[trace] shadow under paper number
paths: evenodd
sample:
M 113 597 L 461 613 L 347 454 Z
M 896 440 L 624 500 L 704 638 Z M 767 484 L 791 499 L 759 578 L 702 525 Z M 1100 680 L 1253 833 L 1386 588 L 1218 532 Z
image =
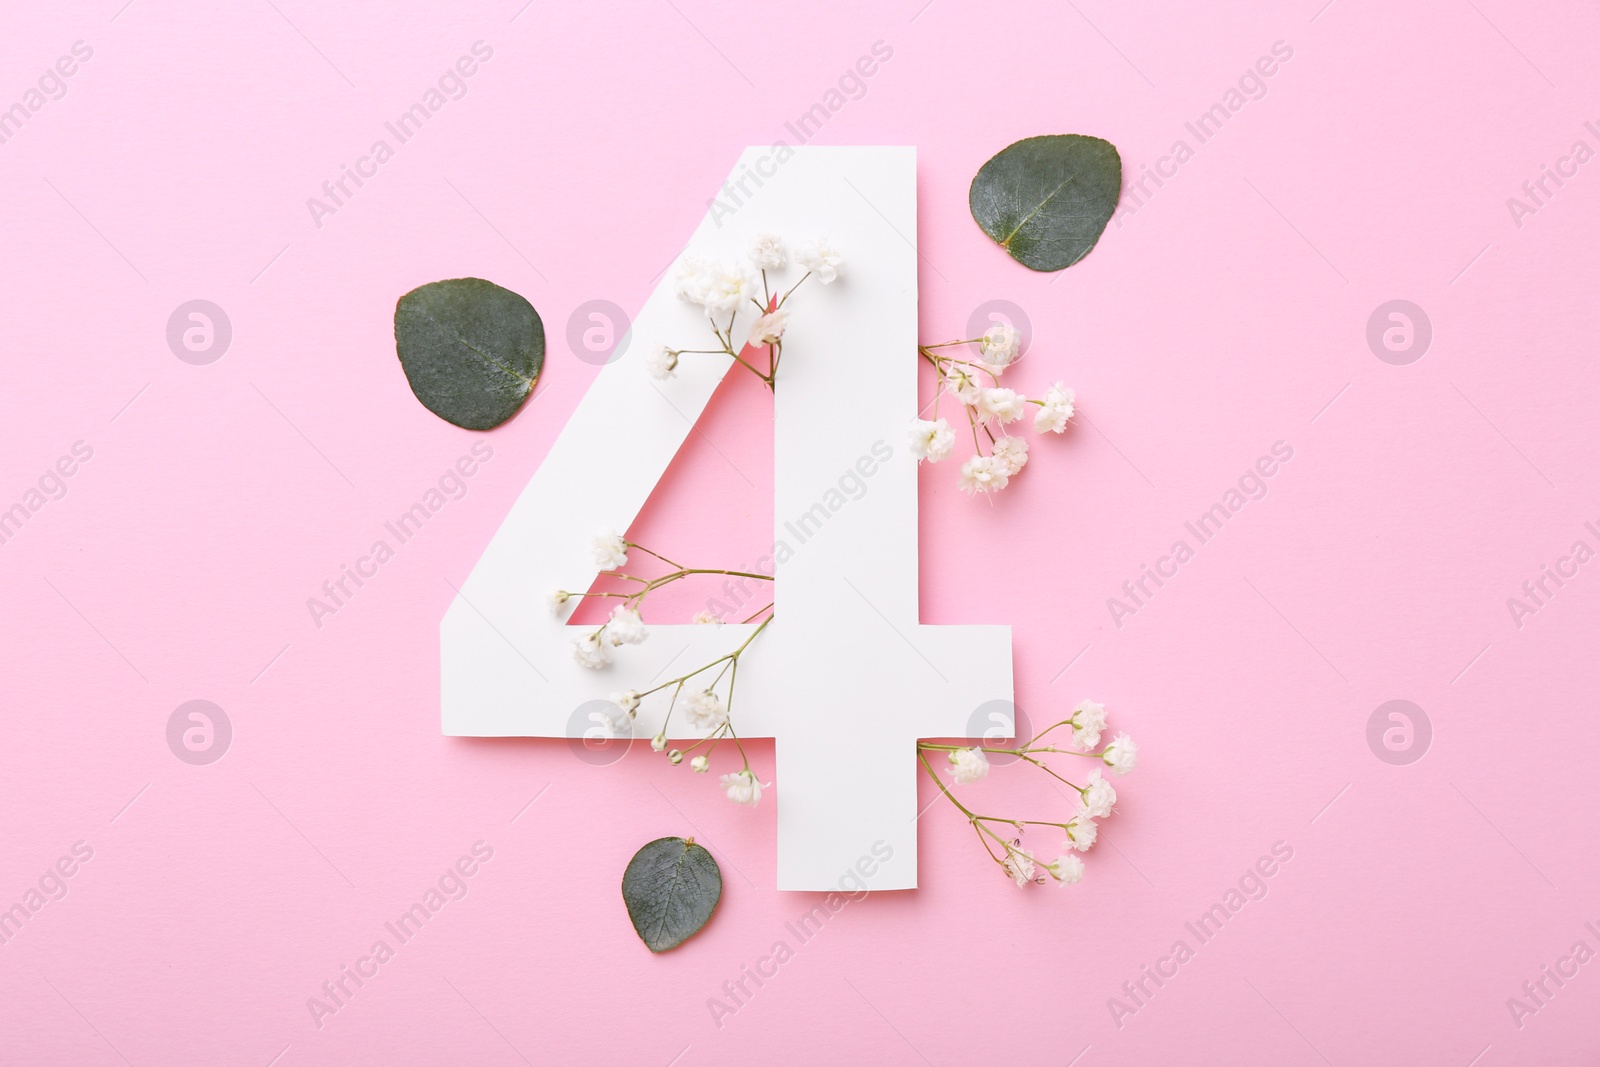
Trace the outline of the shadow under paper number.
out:
M 208 765 L 221 759 L 231 745 L 232 733 L 231 721 L 225 712 L 215 703 L 201 699 L 186 701 L 173 711 L 167 723 L 166 737 L 169 748 L 177 758 L 190 765 Z
M 630 339 L 631 321 L 622 308 L 613 302 L 596 298 L 579 305 L 569 318 L 567 329 L 568 346 L 580 360 L 595 365 L 604 365 L 620 359 L 626 350 Z
M 1366 732 L 1368 745 L 1374 755 L 1384 762 L 1393 765 L 1408 765 L 1421 759 L 1431 745 L 1432 731 L 1431 721 L 1423 709 L 1409 700 L 1397 699 L 1385 702 L 1375 709 L 1369 718 Z
M 188 301 L 178 306 L 169 317 L 166 330 L 167 341 L 170 349 L 177 358 L 192 365 L 205 365 L 215 362 L 225 354 L 231 343 L 232 327 L 228 315 L 219 305 L 207 300 L 198 299 Z
M 1398 366 L 1408 365 L 1422 358 L 1430 346 L 1432 337 L 1431 321 L 1424 309 L 1410 301 L 1397 299 L 1388 301 L 1378 306 L 1369 317 L 1366 332 L 1367 341 L 1372 352 L 1383 362 Z

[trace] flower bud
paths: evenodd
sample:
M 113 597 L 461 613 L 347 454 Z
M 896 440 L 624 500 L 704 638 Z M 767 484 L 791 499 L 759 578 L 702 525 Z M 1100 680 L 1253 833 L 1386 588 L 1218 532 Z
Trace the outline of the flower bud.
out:
M 677 765 L 681 763 L 683 759 L 683 754 L 680 750 L 674 749 L 668 752 L 667 757 L 669 761 L 672 765 Z

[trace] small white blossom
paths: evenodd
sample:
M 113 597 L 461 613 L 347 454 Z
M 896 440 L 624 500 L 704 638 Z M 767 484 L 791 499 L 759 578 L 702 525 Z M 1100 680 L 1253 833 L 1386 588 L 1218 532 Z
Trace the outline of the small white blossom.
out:
M 627 564 L 627 546 L 624 538 L 612 531 L 604 531 L 595 536 L 592 543 L 593 560 L 601 570 L 617 570 Z
M 1086 786 L 1081 790 L 1084 814 L 1093 818 L 1105 818 L 1110 815 L 1117 798 L 1115 789 L 1102 775 L 1100 769 L 1096 768 L 1089 773 Z
M 1057 382 L 1046 392 L 1042 405 L 1034 415 L 1034 428 L 1036 432 L 1045 432 L 1062 433 L 1074 413 L 1075 391 L 1067 388 L 1061 382 Z
M 680 262 L 674 277 L 675 290 L 678 296 L 688 302 L 704 306 L 715 269 L 715 265 L 701 256 L 687 256 Z
M 621 605 L 615 608 L 611 617 L 606 626 L 608 636 L 612 644 L 618 646 L 625 644 L 639 644 L 644 642 L 649 635 L 638 610 Z
M 654 379 L 664 381 L 672 378 L 678 365 L 678 353 L 666 346 L 659 346 L 646 357 L 645 365 L 648 372 Z
M 611 738 L 631 738 L 633 715 L 632 709 L 625 707 L 617 696 L 612 696 L 609 707 L 602 713 L 607 736 Z
M 1085 814 L 1080 813 L 1069 823 L 1066 831 L 1069 845 L 1079 851 L 1088 851 L 1096 841 L 1098 831 L 1097 824 Z
M 758 781 L 751 770 L 746 769 L 735 773 L 722 775 L 720 781 L 729 800 L 743 806 L 756 806 L 759 802 L 763 789 L 767 787 Z
M 754 290 L 754 278 L 747 265 L 736 264 L 720 265 L 709 275 L 703 303 L 708 316 L 732 313 L 742 308 L 752 297 Z
M 1013 879 L 1018 887 L 1024 887 L 1035 878 L 1036 871 L 1033 854 L 1029 850 L 1015 846 L 1008 846 L 1003 865 L 1006 871 Z
M 995 441 L 992 454 L 996 461 L 1002 464 L 1008 476 L 1015 476 L 1026 465 L 1028 458 L 1028 443 L 1026 439 L 1016 436 L 1004 436 Z
M 664 750 L 666 746 L 666 738 L 664 733 L 655 736 L 651 741 L 651 746 L 653 750 L 659 752 Z
M 952 766 L 952 778 L 956 784 L 966 784 L 978 781 L 985 777 L 989 771 L 990 765 L 985 754 L 979 748 L 971 747 L 948 753 L 948 759 Z
M 693 772 L 702 774 L 707 772 L 709 766 L 709 762 L 707 757 L 703 755 L 693 757 L 690 761 L 690 765 Z
M 685 714 L 690 724 L 700 730 L 709 731 L 721 726 L 727 722 L 727 710 L 718 694 L 709 689 L 692 693 L 685 699 L 684 706 Z
M 1072 724 L 1074 742 L 1080 747 L 1087 750 L 1097 747 L 1106 724 L 1106 714 L 1103 704 L 1086 699 L 1074 708 L 1074 716 L 1068 721 Z
M 961 404 L 969 407 L 977 405 L 982 398 L 984 387 L 976 370 L 965 364 L 954 364 L 948 372 L 946 378 L 947 388 Z
M 991 457 L 974 455 L 962 467 L 958 484 L 962 489 L 970 494 L 981 492 L 994 492 L 1004 489 L 1008 483 L 1009 477 L 1003 464 L 997 462 Z
M 1018 355 L 1020 336 L 1017 330 L 1010 325 L 998 323 L 986 330 L 980 343 L 981 358 L 987 363 L 997 367 L 1005 367 L 1015 361 Z
M 822 284 L 831 284 L 839 275 L 843 257 L 838 248 L 826 239 L 809 242 L 797 251 L 796 260 L 801 266 L 816 276 Z
M 750 346 L 760 346 L 769 345 L 781 340 L 786 329 L 789 312 L 787 308 L 778 308 L 762 315 L 753 324 L 746 344 Z
M 553 613 L 558 612 L 568 601 L 571 597 L 571 594 L 563 590 L 558 590 L 553 591 L 547 595 L 547 605 Z
M 611 646 L 605 639 L 603 628 L 589 633 L 572 644 L 573 659 L 580 665 L 591 669 L 600 669 L 610 664 L 612 659 Z
M 955 437 L 953 430 L 948 421 L 942 417 L 935 421 L 916 420 L 909 432 L 909 447 L 912 454 L 919 461 L 925 459 L 931 462 L 938 462 L 948 457 L 952 451 Z
M 1137 746 L 1127 734 L 1118 732 L 1102 754 L 1102 759 L 1110 768 L 1113 774 L 1120 776 L 1126 774 L 1135 768 L 1137 757 Z
M 694 614 L 691 620 L 692 623 L 698 625 L 723 625 L 723 620 L 714 613 L 707 610 L 703 610 Z
M 634 715 L 641 702 L 641 694 L 634 689 L 621 694 L 614 694 L 609 698 L 631 717 Z
M 1078 883 L 1083 879 L 1084 865 L 1081 859 L 1071 852 L 1065 852 L 1053 863 L 1046 866 L 1056 881 L 1055 883 L 1059 888 Z
M 775 234 L 763 233 L 755 237 L 748 251 L 748 256 L 757 269 L 781 269 L 785 266 L 787 257 L 782 239 Z
M 981 391 L 975 405 L 980 414 L 997 419 L 1002 424 L 1021 418 L 1026 412 L 1026 398 L 1012 390 L 1003 388 L 988 388 Z

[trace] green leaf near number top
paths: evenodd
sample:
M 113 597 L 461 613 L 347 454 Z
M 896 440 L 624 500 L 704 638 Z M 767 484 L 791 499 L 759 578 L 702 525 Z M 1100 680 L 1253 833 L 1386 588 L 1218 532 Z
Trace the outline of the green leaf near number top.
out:
M 395 311 L 395 333 L 398 355 L 411 389 L 425 407 L 450 423 L 472 430 L 488 430 L 511 418 L 532 392 L 546 354 L 543 324 L 534 307 L 521 295 L 482 279 L 465 278 L 433 282 L 401 296 Z
M 1115 146 L 1100 138 L 1071 134 L 1031 137 L 1012 144 L 987 161 L 973 179 L 969 192 L 970 211 L 978 225 L 1023 265 L 1037 271 L 1057 271 L 1075 264 L 1092 250 L 1116 208 L 1121 188 L 1121 160 Z
M 709 920 L 720 898 L 722 887 L 720 869 L 707 850 L 691 841 L 674 836 L 652 841 L 639 849 L 626 868 L 622 882 L 622 894 L 637 934 L 654 953 L 672 949 L 699 931 Z

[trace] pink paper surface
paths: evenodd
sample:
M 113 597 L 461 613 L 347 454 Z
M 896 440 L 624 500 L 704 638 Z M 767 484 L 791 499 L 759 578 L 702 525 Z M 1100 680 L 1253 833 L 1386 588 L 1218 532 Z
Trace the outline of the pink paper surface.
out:
M 6 280 L 0 510 L 21 505 L 0 549 L 9 757 L 1 783 L 0 907 L 21 906 L 0 947 L 0 1061 L 19 1063 L 851 1063 L 1584 1064 L 1595 1057 L 1600 907 L 1593 707 L 1600 515 L 1595 432 L 1596 12 L 1581 5 L 1234 3 L 1184 10 L 1104 4 L 640 4 L 314 5 L 288 0 L 210 8 L 115 1 L 11 8 L 0 69 L 0 157 Z M 450 598 L 596 371 L 567 344 L 568 322 L 595 299 L 637 309 L 745 146 L 787 140 L 816 144 L 915 144 L 920 156 L 923 335 L 956 338 L 989 300 L 1024 309 L 1034 346 L 1007 382 L 1035 392 L 1058 378 L 1079 390 L 1082 418 L 991 505 L 960 496 L 949 465 L 922 474 L 922 619 L 1013 626 L 1018 700 L 1035 721 L 1094 696 L 1143 748 L 1076 890 L 1014 889 L 942 800 L 921 819 L 921 890 L 853 901 L 804 938 L 792 929 L 823 897 L 774 891 L 773 805 L 747 812 L 641 749 L 606 767 L 582 762 L 563 741 L 453 740 L 438 730 L 438 623 Z M 546 373 L 522 414 L 486 436 L 442 424 L 411 396 L 393 354 L 393 301 L 418 283 L 466 274 L 491 278 L 535 302 L 551 341 Z M 1004 144 L 1047 131 L 1093 133 L 1119 145 L 1133 189 L 1096 252 L 1061 277 L 1025 271 L 976 230 L 965 205 L 971 174 Z M 726 384 L 633 535 L 705 560 L 747 565 L 771 545 L 770 409 L 759 383 Z M 650 837 L 693 834 L 722 864 L 727 890 L 707 930 L 659 958 L 634 938 L 616 888 L 629 855 Z M 168 720 L 192 699 L 221 707 L 233 733 L 221 760 L 194 766 L 168 747 Z M 174 356 L 167 321 L 192 299 L 223 308 L 233 336 L 221 358 L 199 366 Z M 1060 810 L 1060 795 L 1017 768 L 999 768 L 971 794 L 984 809 L 1029 815 Z M 1433 336 L 1420 360 L 1368 344 L 1368 319 L 1395 299 L 1421 307 Z M 1291 457 L 1205 544 L 1187 529 L 1281 441 Z M 493 452 L 404 545 L 385 529 L 483 443 Z M 1368 736 L 1375 711 L 1394 699 L 1420 707 L 1432 730 L 1398 758 Z M 383 538 L 395 553 L 329 616 L 306 605 Z M 394 153 L 318 219 L 306 204 L 382 138 Z M 1194 554 L 1124 614 L 1107 606 L 1182 538 Z M 480 43 L 437 111 L 404 144 L 388 129 Z M 388 929 L 465 857 L 440 909 L 405 941 Z M 307 1002 L 343 978 L 337 1011 L 315 1018 Z M 759 986 L 748 977 L 781 941 L 791 953 Z M 1229 918 L 1204 940 L 1189 927 L 1220 903 Z M 686 616 L 715 591 L 702 587 L 675 600 Z M 1221 104 L 1205 141 L 1189 128 Z

